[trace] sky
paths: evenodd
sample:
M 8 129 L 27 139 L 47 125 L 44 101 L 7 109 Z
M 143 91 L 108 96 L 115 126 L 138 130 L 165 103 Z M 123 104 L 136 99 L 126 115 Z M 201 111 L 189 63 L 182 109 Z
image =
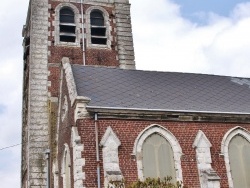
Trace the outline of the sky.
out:
M 250 1 L 236 0 L 155 0 L 153 4 L 151 0 L 130 0 L 135 51 L 137 69 L 148 70 L 210 74 L 244 77 L 250 77 L 250 39 L 249 35 L 250 31 Z M 0 8 L 0 108 L 0 179 L 2 188 L 15 188 L 20 187 L 20 169 L 21 149 L 20 145 L 6 149 L 3 148 L 21 143 L 21 116 L 22 94 L 22 71 L 23 67 L 22 54 L 22 38 L 21 34 L 22 28 L 25 22 L 28 5 L 28 0 L 2 0 Z

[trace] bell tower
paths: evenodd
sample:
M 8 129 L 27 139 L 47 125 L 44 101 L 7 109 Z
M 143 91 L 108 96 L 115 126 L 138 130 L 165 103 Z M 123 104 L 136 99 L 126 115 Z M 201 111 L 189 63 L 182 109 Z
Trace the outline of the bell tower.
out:
M 118 67 L 126 69 L 135 69 L 133 43 L 130 16 L 130 5 L 128 0 L 111 0 L 107 1 L 101 0 L 79 0 L 61 1 L 51 0 L 49 6 L 49 22 L 50 26 L 49 30 L 50 34 L 49 39 L 50 42 L 51 62 L 55 63 L 64 56 L 69 57 L 73 63 L 88 65 L 105 66 Z
M 24 51 L 23 60 L 24 64 L 23 89 L 22 150 L 22 161 L 21 176 L 22 188 L 37 188 L 46 187 L 49 183 L 53 188 L 56 183 L 56 175 L 57 171 L 56 167 L 57 153 L 57 129 L 59 124 L 58 103 L 60 95 L 60 88 L 61 62 L 63 57 L 68 57 L 71 64 L 77 64 L 89 66 L 96 66 L 115 67 L 125 69 L 135 69 L 133 41 L 132 34 L 130 12 L 130 5 L 128 0 L 30 0 L 26 23 L 23 28 L 23 47 Z M 50 183 L 47 180 L 48 172 L 52 178 Z M 47 152 L 48 160 L 45 156 L 45 150 Z M 50 169 L 47 164 L 52 164 Z

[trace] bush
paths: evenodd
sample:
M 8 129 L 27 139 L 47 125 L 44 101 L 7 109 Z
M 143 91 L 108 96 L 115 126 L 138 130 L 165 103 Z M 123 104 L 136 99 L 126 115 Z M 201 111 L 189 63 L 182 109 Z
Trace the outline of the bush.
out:
M 127 181 L 114 182 L 114 181 L 109 183 L 111 184 L 107 187 L 110 188 L 179 188 L 183 187 L 181 182 L 172 183 L 171 181 L 172 179 L 171 177 L 167 177 L 162 179 L 158 178 L 146 178 L 146 180 L 144 181 L 137 180 L 136 182 L 130 183 L 125 182 Z

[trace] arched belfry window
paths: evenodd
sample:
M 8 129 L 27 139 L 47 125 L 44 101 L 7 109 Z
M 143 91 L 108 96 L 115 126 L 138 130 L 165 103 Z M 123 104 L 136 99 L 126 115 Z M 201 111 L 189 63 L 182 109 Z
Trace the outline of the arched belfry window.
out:
M 147 137 L 143 144 L 142 148 L 143 164 L 143 172 L 144 178 L 150 177 L 155 178 L 162 178 L 170 176 L 175 180 L 176 180 L 176 175 L 174 163 L 173 150 L 169 142 L 164 138 L 160 135 L 156 133 L 153 134 Z
M 231 170 L 234 188 L 237 188 L 250 187 L 250 143 L 243 137 L 239 135 L 233 137 L 229 144 L 229 157 Z
M 247 130 L 243 128 L 238 126 L 238 127 L 233 128 L 228 131 L 223 138 L 221 148 L 221 152 L 224 156 L 226 167 L 228 179 L 229 187 L 232 188 L 237 188 L 250 187 L 250 136 L 250 132 Z
M 94 44 L 105 45 L 107 44 L 107 40 L 106 29 L 105 20 L 103 14 L 104 13 L 99 10 L 95 9 L 91 11 L 90 16 L 91 34 L 91 43 Z
M 60 41 L 63 42 L 75 42 L 76 38 L 76 28 L 75 19 L 75 15 L 72 9 L 68 7 L 63 7 L 60 11 Z

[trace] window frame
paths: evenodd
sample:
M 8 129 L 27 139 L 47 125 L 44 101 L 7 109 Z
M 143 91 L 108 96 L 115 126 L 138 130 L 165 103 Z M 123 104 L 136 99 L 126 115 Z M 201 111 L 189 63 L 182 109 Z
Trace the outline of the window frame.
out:
M 176 173 L 176 181 L 183 181 L 182 171 L 181 166 L 181 156 L 183 155 L 182 150 L 178 141 L 176 138 L 170 131 L 163 127 L 159 125 L 155 124 L 149 126 L 142 131 L 141 132 L 136 139 L 134 143 L 133 151 L 132 155 L 135 156 L 137 163 L 138 177 L 141 181 L 145 180 L 144 177 L 143 173 L 142 152 L 142 147 L 145 140 L 151 135 L 155 133 L 159 134 L 160 135 L 168 141 L 171 146 L 173 150 L 174 162 Z
M 62 163 L 61 168 L 61 176 L 63 179 L 63 188 L 70 188 L 71 186 L 71 163 L 70 150 L 68 144 L 65 143 L 64 146 L 64 150 L 61 163 Z
M 90 6 L 86 11 L 86 31 L 87 47 L 92 48 L 96 48 L 111 49 L 111 44 L 112 40 L 111 33 L 112 27 L 111 29 L 110 22 L 109 13 L 103 8 L 99 6 Z M 91 29 L 94 28 L 104 28 L 106 29 L 105 33 L 105 37 L 101 37 L 99 36 L 96 38 L 105 38 L 106 40 L 106 44 L 93 44 L 92 41 Z M 95 10 L 101 12 L 103 16 L 104 20 L 104 26 L 92 26 L 91 23 L 91 12 Z
M 229 144 L 233 137 L 237 135 L 244 137 L 249 143 L 250 141 L 250 132 L 242 127 L 238 126 L 229 130 L 224 136 L 221 143 L 221 155 L 224 155 L 224 159 L 226 167 L 226 169 L 228 180 L 229 188 L 234 188 L 232 176 L 230 164 L 229 153 Z
M 103 12 L 102 12 L 98 9 L 93 9 L 90 13 L 90 22 L 91 32 L 90 30 L 91 36 L 91 44 L 94 45 L 106 45 L 107 43 L 107 28 L 105 24 L 105 20 L 104 17 Z M 93 25 L 92 20 L 95 19 L 98 18 L 104 23 L 98 24 L 94 24 Z M 93 43 L 93 39 L 100 40 L 102 39 L 105 40 L 105 43 L 101 44 L 102 43 Z M 93 34 L 93 30 L 99 31 L 104 30 L 103 34 L 97 35 L 99 34 Z M 100 17 L 93 17 L 92 14 L 94 13 L 99 13 L 100 15 Z
M 159 178 L 163 179 L 163 178 L 171 176 L 172 178 L 173 183 L 175 183 L 176 179 L 175 167 L 174 162 L 174 155 L 172 147 L 168 140 L 166 139 L 161 135 L 157 133 L 154 133 L 150 135 L 144 140 L 142 147 L 142 151 L 143 159 L 142 157 L 144 179 L 149 177 L 150 178 Z M 151 163 L 151 165 L 147 164 Z
M 53 27 L 54 25 L 55 31 L 51 34 L 54 36 L 55 44 L 55 45 L 60 46 L 75 46 L 80 47 L 80 39 L 82 39 L 81 26 L 80 20 L 81 16 L 77 7 L 70 3 L 60 3 L 55 9 L 55 18 L 54 22 L 52 22 Z M 72 10 L 74 14 L 74 23 L 66 23 L 60 22 L 60 11 L 64 8 L 68 8 Z M 75 26 L 75 34 L 71 33 L 66 33 L 66 35 L 61 35 L 64 33 L 60 32 L 60 26 Z M 68 42 L 62 41 L 60 40 L 60 36 L 71 36 L 75 37 L 75 42 Z

